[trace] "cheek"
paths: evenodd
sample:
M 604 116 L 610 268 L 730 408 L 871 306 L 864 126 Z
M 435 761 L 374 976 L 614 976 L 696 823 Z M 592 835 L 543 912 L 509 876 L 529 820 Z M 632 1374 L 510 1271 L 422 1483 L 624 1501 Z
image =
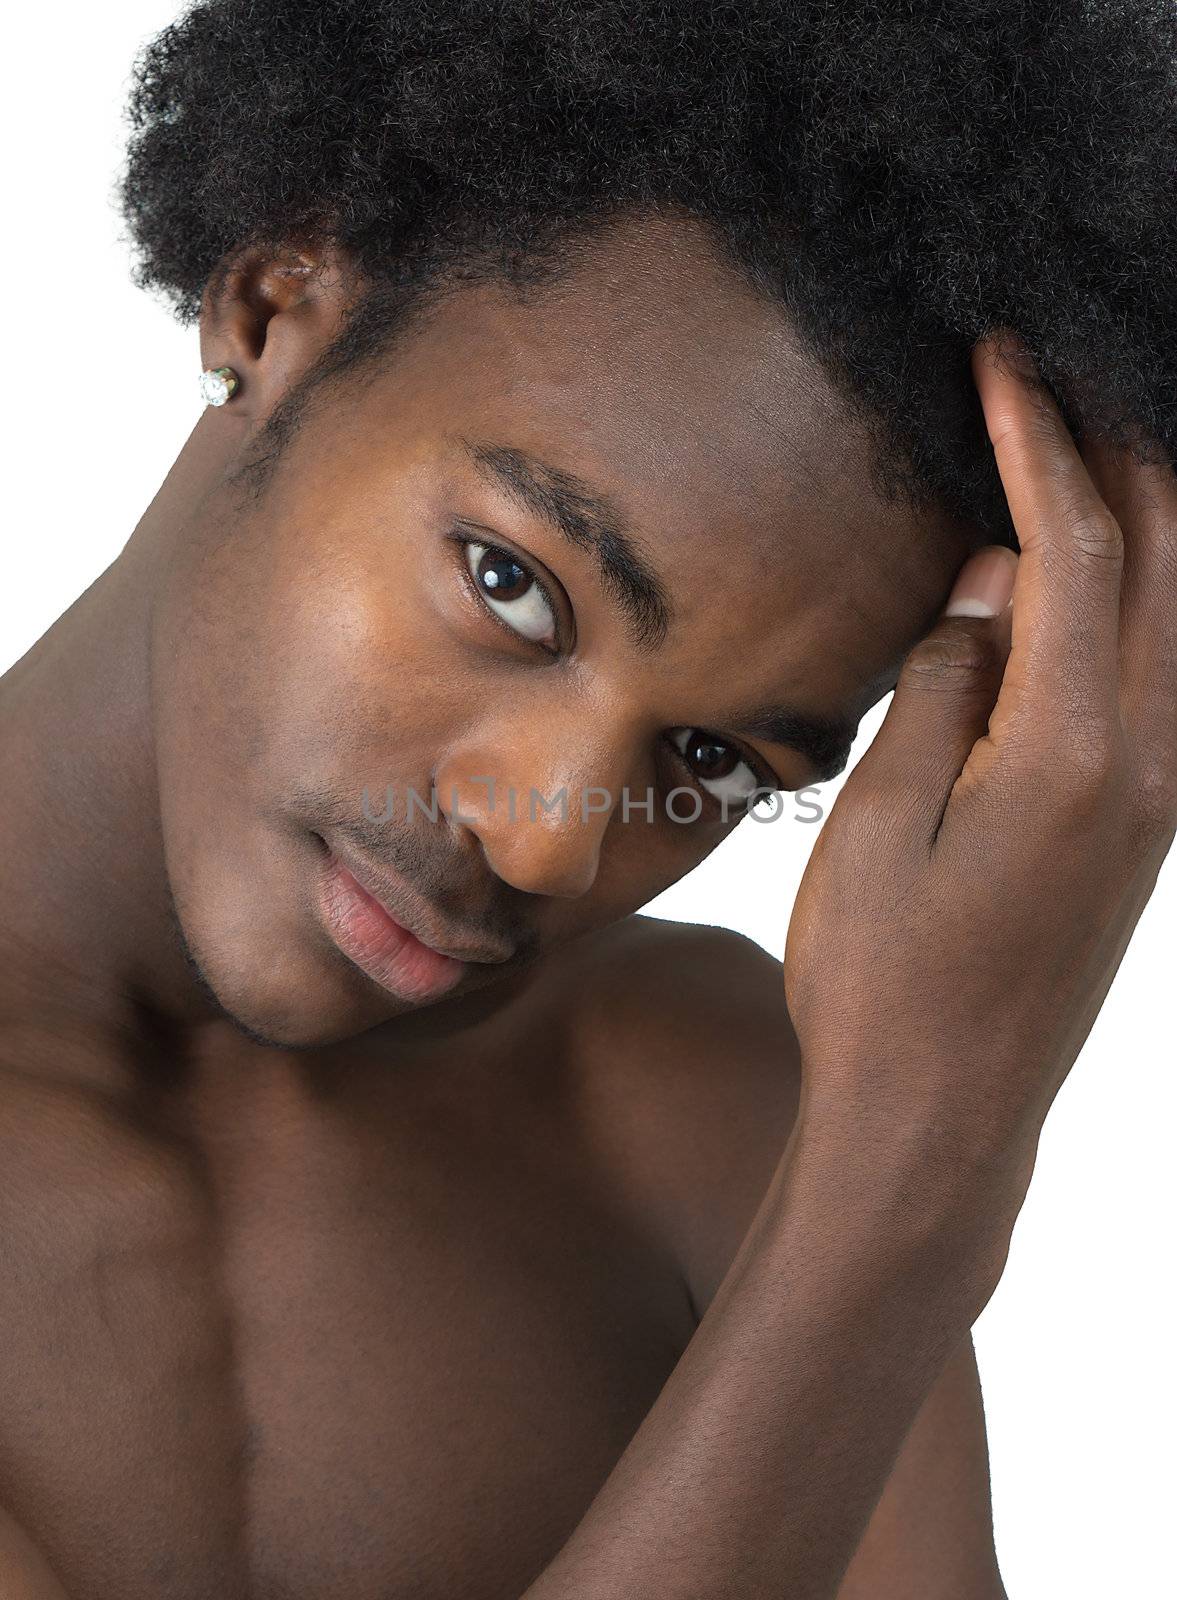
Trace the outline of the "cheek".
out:
M 395 751 L 402 729 L 439 713 L 431 698 L 445 689 L 444 638 L 430 612 L 413 567 L 370 541 L 302 538 L 289 525 L 273 534 L 261 527 L 241 528 L 190 558 L 161 608 L 152 660 L 157 736 L 164 767 L 175 772 L 199 765 L 222 785 L 273 792 L 275 782 L 299 781 L 303 770 L 329 773 L 333 760 L 351 768 L 362 751 Z
M 354 555 L 345 561 L 319 562 L 312 576 L 294 567 L 281 572 L 269 599 L 263 656 L 256 662 L 253 741 L 263 767 L 299 782 L 334 784 L 352 781 L 359 805 L 359 786 L 391 769 L 415 771 L 450 714 L 453 689 L 444 638 L 413 580 L 390 583 L 388 569 Z

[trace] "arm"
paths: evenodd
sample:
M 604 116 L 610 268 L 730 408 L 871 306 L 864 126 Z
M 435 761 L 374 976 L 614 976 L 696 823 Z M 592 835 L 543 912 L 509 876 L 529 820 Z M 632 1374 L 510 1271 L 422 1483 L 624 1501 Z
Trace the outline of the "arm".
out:
M 988 1454 L 980 1384 L 970 1339 L 950 1359 L 926 1399 L 905 1441 L 836 1600 L 975 1600 L 1007 1600 L 994 1551 Z
M 640 1230 L 656 1238 L 688 1292 L 696 1326 L 708 1310 L 756 1214 L 796 1123 L 800 1082 L 799 1048 L 782 999 L 782 964 L 755 942 L 729 929 L 636 917 L 614 933 L 585 984 L 583 955 L 576 970 L 581 993 L 611 996 L 606 1012 L 595 1003 L 577 1032 L 591 1058 L 593 1098 L 580 1103 L 605 1168 L 601 1183 L 624 1201 Z M 967 1337 L 934 1383 L 898 1455 L 837 1600 L 1005 1600 L 994 1551 L 985 1423 L 975 1359 Z
M 662 1393 L 568 1543 L 526 1594 L 528 1600 L 614 1600 L 637 1594 L 663 1600 L 708 1600 L 737 1594 L 749 1600 L 833 1600 L 915 1415 L 947 1360 L 962 1343 L 996 1279 L 1001 1252 L 964 1217 L 963 1192 L 921 1179 L 918 1163 L 881 1175 L 866 1152 L 809 1134 L 801 1123 L 740 1251 Z
M 662 1393 L 565 1547 L 527 1592 L 526 1600 L 728 1600 L 833 1600 L 918 1412 L 997 1283 L 1029 1180 L 1041 1125 L 1090 1028 L 1173 838 L 1177 757 L 1173 732 L 1176 480 L 1169 465 L 1147 467 L 1090 442 L 1082 459 L 1047 393 L 1032 379 L 997 371 L 983 357 L 974 364 L 993 446 L 1021 542 L 1012 615 L 948 617 L 908 659 L 879 737 L 851 775 L 817 842 L 790 924 L 784 982 L 803 1061 L 803 1095 L 795 1132 L 735 1260 Z

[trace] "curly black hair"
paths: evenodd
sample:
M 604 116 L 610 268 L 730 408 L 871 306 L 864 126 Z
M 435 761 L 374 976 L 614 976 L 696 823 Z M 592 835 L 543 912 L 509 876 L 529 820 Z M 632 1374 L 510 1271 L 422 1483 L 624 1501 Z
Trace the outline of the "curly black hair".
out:
M 522 284 L 561 269 L 601 224 L 634 209 L 688 208 L 753 285 L 776 298 L 877 442 L 877 487 L 970 520 L 991 538 L 1017 546 L 968 365 L 972 343 L 997 322 L 1019 331 L 1076 437 L 1088 431 L 1172 460 L 1177 446 L 1177 7 L 1172 0 L 389 0 L 202 0 L 146 45 L 133 69 L 127 161 L 118 186 L 140 285 L 163 293 L 182 322 L 197 318 L 203 292 L 241 246 L 323 237 L 347 247 L 369 286 L 315 377 L 348 371 L 381 353 L 429 287 L 486 272 Z

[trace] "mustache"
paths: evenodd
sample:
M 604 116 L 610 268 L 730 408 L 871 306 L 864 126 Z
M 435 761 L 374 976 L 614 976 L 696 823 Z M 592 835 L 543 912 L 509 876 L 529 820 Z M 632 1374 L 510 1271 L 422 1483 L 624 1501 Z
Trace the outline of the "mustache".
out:
M 452 850 L 447 854 L 441 838 L 448 832 L 448 824 L 440 817 L 435 824 L 424 818 L 438 838 L 427 838 L 421 827 L 404 825 L 356 808 L 354 794 L 347 801 L 339 791 L 312 792 L 303 787 L 297 799 L 298 812 L 316 831 L 340 834 L 377 868 L 384 868 L 406 879 L 450 927 L 477 929 L 477 938 L 515 948 L 518 958 L 529 956 L 539 946 L 539 935 L 524 917 L 523 909 L 503 903 L 503 896 L 520 894 L 497 878 L 484 863 L 480 882 L 474 879 L 474 861 Z

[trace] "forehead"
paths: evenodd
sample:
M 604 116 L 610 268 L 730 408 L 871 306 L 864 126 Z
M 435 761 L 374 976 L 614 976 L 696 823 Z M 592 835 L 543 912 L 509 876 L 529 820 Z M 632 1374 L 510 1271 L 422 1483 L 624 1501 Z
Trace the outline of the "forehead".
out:
M 617 504 L 671 594 L 680 638 L 721 646 L 714 604 L 725 599 L 739 606 L 740 632 L 749 648 L 769 651 L 785 662 L 809 661 L 810 689 L 831 704 L 819 708 L 859 714 L 877 697 L 901 655 L 925 625 L 969 546 L 969 534 L 942 518 L 882 499 L 873 487 L 870 438 L 777 304 L 760 295 L 721 257 L 704 227 L 691 219 L 667 216 L 623 221 L 581 246 L 572 270 L 527 293 L 498 283 L 463 288 L 443 298 L 398 355 L 389 376 L 421 439 L 455 438 L 526 452 L 604 493 Z
M 430 357 L 445 363 L 439 374 L 474 407 L 481 396 L 495 416 L 569 446 L 586 470 L 623 479 L 639 519 L 650 524 L 669 516 L 686 528 L 703 516 L 763 523 L 766 506 L 815 502 L 829 506 L 831 522 L 853 509 L 878 513 L 885 509 L 869 492 L 869 456 L 864 429 L 858 426 L 777 305 L 758 295 L 720 258 L 702 224 L 683 218 L 643 218 L 623 222 L 581 245 L 575 269 L 525 296 L 496 286 L 450 301 L 430 340 Z

